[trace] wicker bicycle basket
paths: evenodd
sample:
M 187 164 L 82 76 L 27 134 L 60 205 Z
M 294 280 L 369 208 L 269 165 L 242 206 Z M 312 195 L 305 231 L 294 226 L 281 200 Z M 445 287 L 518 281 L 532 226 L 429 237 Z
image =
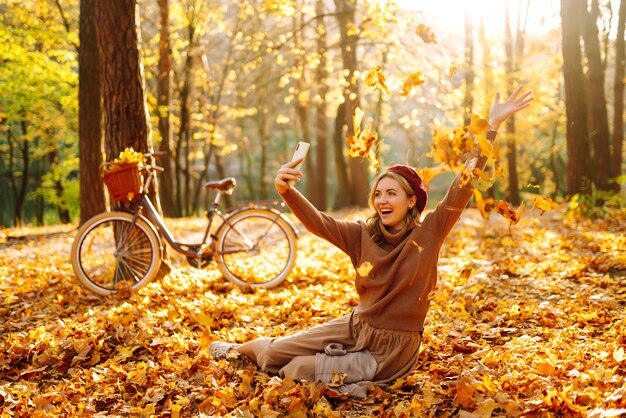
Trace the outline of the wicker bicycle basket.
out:
M 100 167 L 101 176 L 107 188 L 112 199 L 119 201 L 130 199 L 141 191 L 142 179 L 140 175 L 138 163 L 124 164 L 109 162 L 105 162 Z

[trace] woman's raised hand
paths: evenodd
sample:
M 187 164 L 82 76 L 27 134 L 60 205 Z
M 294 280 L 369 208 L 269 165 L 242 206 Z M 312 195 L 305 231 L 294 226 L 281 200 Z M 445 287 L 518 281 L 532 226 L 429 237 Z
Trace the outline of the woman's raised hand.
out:
M 513 92 L 504 102 L 500 103 L 500 94 L 496 93 L 490 112 L 489 119 L 489 123 L 492 129 L 497 131 L 501 123 L 513 114 L 529 106 L 531 101 L 533 100 L 532 91 L 527 91 L 520 95 L 525 85 L 519 85 Z
M 293 168 L 303 161 L 303 159 L 298 159 L 282 165 L 278 171 L 274 182 L 276 190 L 280 193 L 283 193 L 291 187 L 289 182 L 298 182 L 301 178 L 303 173 L 300 170 Z

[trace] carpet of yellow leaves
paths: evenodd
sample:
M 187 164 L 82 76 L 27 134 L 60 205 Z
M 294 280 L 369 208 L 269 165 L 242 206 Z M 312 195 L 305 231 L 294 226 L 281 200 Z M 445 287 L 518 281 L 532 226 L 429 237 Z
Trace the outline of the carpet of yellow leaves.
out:
M 182 266 L 175 258 L 175 270 L 133 294 L 102 299 L 82 289 L 73 276 L 68 255 L 75 230 L 70 226 L 0 231 L 0 416 L 237 416 L 247 417 L 310 416 L 456 416 L 465 418 L 499 416 L 619 416 L 626 413 L 626 214 L 620 213 L 595 222 L 566 220 L 561 210 L 552 211 L 539 218 L 525 217 L 509 232 L 508 222 L 500 218 L 483 221 L 477 211 L 470 208 L 449 238 L 440 257 L 440 281 L 428 316 L 419 365 L 413 373 L 385 388 L 374 388 L 367 400 L 343 399 L 323 387 L 270 376 L 237 355 L 216 362 L 207 355 L 212 340 L 242 342 L 260 336 L 279 336 L 312 326 L 349 312 L 358 302 L 352 286 L 354 270 L 345 255 L 307 233 L 299 241 L 299 260 L 291 277 L 279 289 L 246 291 L 225 282 L 214 267 L 201 271 Z M 170 222 L 179 231 L 194 220 Z

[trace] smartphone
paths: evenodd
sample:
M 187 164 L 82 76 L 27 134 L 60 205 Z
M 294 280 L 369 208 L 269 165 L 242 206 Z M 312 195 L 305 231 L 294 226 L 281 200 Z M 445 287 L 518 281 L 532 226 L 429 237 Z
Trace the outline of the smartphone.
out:
M 294 153 L 293 157 L 291 161 L 296 161 L 294 160 L 302 159 L 303 161 L 298 164 L 298 165 L 293 168 L 298 169 L 299 169 L 307 154 L 310 146 L 310 144 L 305 142 L 298 142 L 297 146 Z

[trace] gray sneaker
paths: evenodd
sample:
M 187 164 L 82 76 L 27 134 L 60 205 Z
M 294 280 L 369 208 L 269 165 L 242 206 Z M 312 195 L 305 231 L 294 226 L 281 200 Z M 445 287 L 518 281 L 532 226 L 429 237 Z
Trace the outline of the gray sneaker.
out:
M 218 359 L 226 358 L 226 357 L 231 350 L 238 348 L 241 344 L 231 343 L 218 341 L 210 344 L 209 353 L 213 358 Z

